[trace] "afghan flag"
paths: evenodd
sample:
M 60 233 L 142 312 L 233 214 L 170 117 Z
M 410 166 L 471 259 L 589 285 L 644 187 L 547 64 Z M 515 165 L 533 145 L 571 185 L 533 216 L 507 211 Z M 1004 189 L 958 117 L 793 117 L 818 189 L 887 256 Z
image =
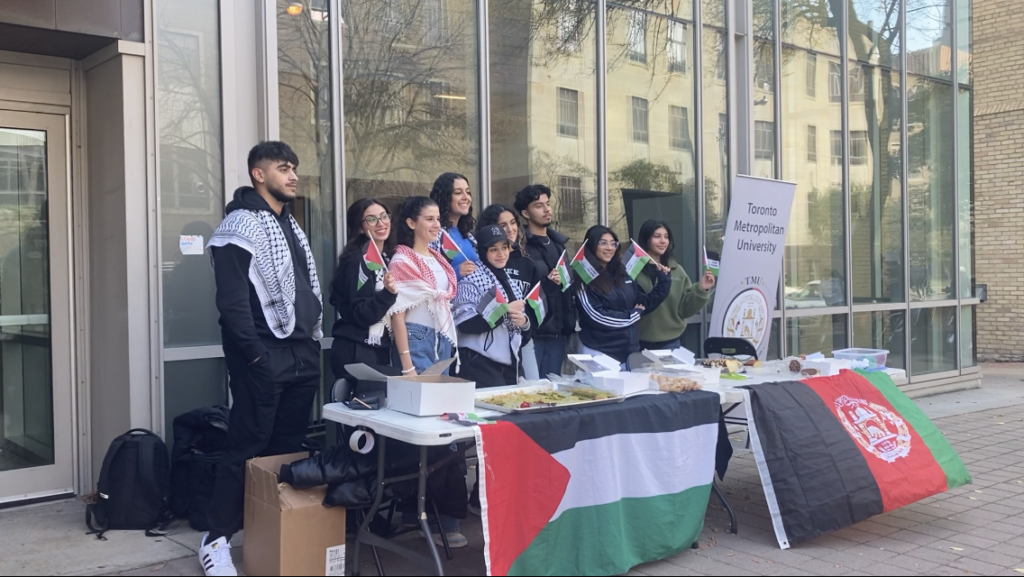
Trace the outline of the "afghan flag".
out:
M 678 554 L 696 541 L 703 527 L 714 471 L 721 400 L 714 393 L 695 392 L 686 394 L 642 395 L 618 403 L 592 406 L 586 409 L 523 414 L 476 429 L 480 496 L 488 575 L 624 575 L 632 566 Z
M 543 323 L 546 317 L 547 307 L 547 299 L 545 294 L 541 287 L 541 283 L 539 281 L 526 296 L 526 302 L 534 311 L 538 326 Z
M 631 239 L 631 243 L 625 254 L 625 268 L 630 277 L 635 280 L 642 270 L 650 262 L 651 257 Z
M 364 263 L 369 271 L 374 273 L 379 270 L 386 268 L 383 257 L 378 248 L 375 242 L 371 241 L 367 243 L 367 247 L 364 253 L 363 258 Z M 361 290 L 368 278 L 361 266 L 357 283 L 357 290 Z
M 750 438 L 780 548 L 785 548 L 971 482 L 970 474 L 948 442 L 914 402 L 899 390 L 886 373 L 843 371 L 837 376 L 744 387 L 748 396 L 747 413 Z
M 586 242 L 585 241 L 571 262 L 572 267 L 582 279 L 585 284 L 589 284 L 599 276 L 597 269 L 591 261 L 589 255 L 585 252 Z
M 557 274 L 559 275 L 562 292 L 568 290 L 571 285 L 571 276 L 568 268 L 566 264 L 566 251 L 564 250 L 556 265 Z
M 508 313 L 509 309 L 509 304 L 507 299 L 495 285 L 488 291 L 477 305 L 477 310 L 481 316 L 485 319 L 490 327 L 494 328 L 504 315 Z
M 451 260 L 455 259 L 462 252 L 460 248 L 457 244 L 451 237 L 447 231 L 442 228 L 441 231 L 441 250 L 448 259 Z

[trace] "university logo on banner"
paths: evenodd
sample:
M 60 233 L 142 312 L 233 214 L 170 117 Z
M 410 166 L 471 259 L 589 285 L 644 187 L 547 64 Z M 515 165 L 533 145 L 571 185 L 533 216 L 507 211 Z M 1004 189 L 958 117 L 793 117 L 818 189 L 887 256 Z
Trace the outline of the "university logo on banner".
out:
M 844 395 L 835 400 L 836 411 L 840 421 L 855 441 L 873 455 L 889 463 L 909 455 L 911 448 L 911 437 L 906 421 L 886 408 L 863 399 L 852 398 Z

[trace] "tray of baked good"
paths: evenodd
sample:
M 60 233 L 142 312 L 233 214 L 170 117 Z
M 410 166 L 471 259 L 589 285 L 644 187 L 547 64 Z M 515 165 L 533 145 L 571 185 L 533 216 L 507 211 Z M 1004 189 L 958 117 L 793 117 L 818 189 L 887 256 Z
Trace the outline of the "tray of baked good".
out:
M 624 397 L 579 383 L 569 384 L 557 384 L 546 381 L 541 381 L 534 384 L 526 383 L 502 387 L 495 387 L 477 390 L 475 396 L 475 404 L 478 408 L 487 409 L 508 414 L 544 412 L 622 402 Z

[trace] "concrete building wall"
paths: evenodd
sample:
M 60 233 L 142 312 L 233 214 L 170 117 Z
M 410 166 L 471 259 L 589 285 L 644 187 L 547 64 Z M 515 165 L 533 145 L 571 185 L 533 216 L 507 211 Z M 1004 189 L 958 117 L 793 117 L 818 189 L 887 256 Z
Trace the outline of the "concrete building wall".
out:
M 974 123 L 975 224 L 976 244 L 976 283 L 988 285 L 988 301 L 977 307 L 977 344 L 979 360 L 1024 360 L 1024 334 L 1019 329 L 1024 319 L 1024 266 L 1021 255 L 1024 250 L 1024 231 L 1021 227 L 1024 210 L 1024 75 L 1019 74 L 1024 65 L 1024 20 L 1007 16 L 1019 11 L 1020 5 L 1017 0 L 974 0 L 973 36 L 974 40 L 973 69 L 975 92 Z

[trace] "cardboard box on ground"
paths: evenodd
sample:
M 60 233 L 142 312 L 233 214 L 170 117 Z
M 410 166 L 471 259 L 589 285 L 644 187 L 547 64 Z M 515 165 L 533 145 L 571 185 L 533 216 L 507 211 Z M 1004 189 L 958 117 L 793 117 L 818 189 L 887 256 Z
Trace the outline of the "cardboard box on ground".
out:
M 244 519 L 245 544 L 243 548 L 243 570 L 246 575 L 284 576 L 289 575 L 331 576 L 345 574 L 346 509 L 339 507 L 329 508 L 322 505 L 326 490 L 323 486 L 307 490 L 298 490 L 278 481 L 278 472 L 281 466 L 307 457 L 307 453 L 254 458 L 246 464 Z

